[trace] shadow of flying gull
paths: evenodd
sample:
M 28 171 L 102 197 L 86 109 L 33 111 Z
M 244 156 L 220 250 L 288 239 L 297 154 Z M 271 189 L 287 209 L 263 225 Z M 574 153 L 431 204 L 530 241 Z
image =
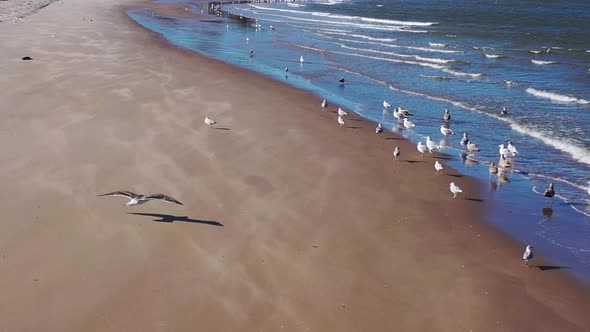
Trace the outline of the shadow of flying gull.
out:
M 214 226 L 223 227 L 223 224 L 216 221 L 202 220 L 189 218 L 188 216 L 177 216 L 164 214 L 146 213 L 135 213 L 129 212 L 128 214 L 161 218 L 159 219 L 153 219 L 153 221 L 160 222 L 172 223 L 176 221 L 203 224 Z

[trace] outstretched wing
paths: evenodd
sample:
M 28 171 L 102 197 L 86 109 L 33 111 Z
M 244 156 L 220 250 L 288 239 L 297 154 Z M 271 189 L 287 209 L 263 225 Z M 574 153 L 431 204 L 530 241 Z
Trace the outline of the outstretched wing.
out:
M 128 191 L 117 191 L 113 192 L 99 195 L 96 195 L 100 197 L 105 196 L 120 196 L 129 198 L 133 198 L 138 196 L 138 195 L 132 192 Z
M 150 199 L 163 200 L 167 202 L 176 204 L 183 205 L 182 203 L 175 199 L 169 196 L 162 194 L 156 194 L 152 195 L 146 196 L 146 199 Z

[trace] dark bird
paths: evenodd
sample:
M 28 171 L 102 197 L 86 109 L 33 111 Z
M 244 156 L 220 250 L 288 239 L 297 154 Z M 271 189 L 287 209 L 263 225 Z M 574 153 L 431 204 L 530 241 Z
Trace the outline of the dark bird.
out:
M 555 196 L 554 184 L 552 183 L 550 183 L 548 188 L 545 190 L 543 194 L 545 197 L 552 198 Z
M 383 127 L 381 123 L 379 123 L 375 130 L 376 135 L 377 134 L 379 134 L 383 133 Z
M 500 113 L 501 116 L 505 116 L 508 115 L 508 111 L 507 111 L 506 107 L 503 107 Z
M 451 116 L 448 109 L 444 109 L 444 111 L 443 120 L 447 122 L 451 120 Z
M 171 197 L 163 194 L 144 195 L 138 194 L 128 191 L 118 191 L 109 193 L 98 195 L 98 197 L 109 196 L 120 196 L 128 198 L 130 200 L 124 205 L 128 206 L 137 205 L 145 203 L 151 200 L 162 200 L 167 202 L 176 204 L 183 205 L 182 203 Z
M 342 76 L 339 80 L 339 84 L 342 85 L 344 85 L 345 81 L 345 78 L 343 77 Z

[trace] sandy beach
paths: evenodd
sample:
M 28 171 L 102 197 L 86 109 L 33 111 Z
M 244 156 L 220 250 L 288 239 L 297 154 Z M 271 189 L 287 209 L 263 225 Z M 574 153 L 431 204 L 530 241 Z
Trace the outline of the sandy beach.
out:
M 9 20 L 0 23 L 0 172 L 2 176 L 0 246 L 0 331 L 494 331 L 590 331 L 590 289 L 538 253 L 532 268 L 526 268 L 520 259 L 526 244 L 518 243 L 485 223 L 486 194 L 479 183 L 448 168 L 442 175 L 435 174 L 433 163 L 449 157 L 437 154 L 421 157 L 413 144 L 390 133 L 375 136 L 373 124 L 350 115 L 346 128 L 338 125 L 333 104 L 326 113 L 320 109 L 321 98 L 264 77 L 166 44 L 157 36 L 139 27 L 125 15 L 125 9 L 142 3 L 134 0 L 66 0 L 53 3 L 16 23 Z M 183 206 L 156 201 L 128 208 L 122 197 L 96 197 L 117 190 L 167 194 L 183 202 Z M 448 187 L 453 180 L 465 191 L 453 200 Z M 155 8 L 160 15 L 182 12 L 182 7 Z M 220 122 L 211 129 L 202 122 L 207 115 Z M 401 146 L 401 161 L 393 162 L 392 149 Z

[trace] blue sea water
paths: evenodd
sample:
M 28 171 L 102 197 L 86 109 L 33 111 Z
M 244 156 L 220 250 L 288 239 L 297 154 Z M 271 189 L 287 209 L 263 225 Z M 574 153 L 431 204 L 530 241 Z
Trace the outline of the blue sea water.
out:
M 350 109 L 416 142 L 428 135 L 445 147 L 442 151 L 456 157 L 450 164 L 462 172 L 480 179 L 487 191 L 485 201 L 490 207 L 488 221 L 523 243 L 530 243 L 557 265 L 571 268 L 572 273 L 586 281 L 590 280 L 590 110 L 590 2 L 583 0 L 551 2 L 528 0 L 332 0 L 324 1 L 235 4 L 223 4 L 222 9 L 239 16 L 232 18 L 212 15 L 210 20 L 160 17 L 147 8 L 128 11 L 129 16 L 141 25 L 160 34 L 171 43 L 260 73 L 315 93 L 321 98 Z M 514 167 L 503 169 L 505 177 L 489 176 L 488 165 L 499 160 L 498 145 L 511 140 L 520 153 L 510 158 Z M 416 128 L 405 131 L 391 113 L 396 106 L 411 110 Z M 467 150 L 458 143 L 464 131 L 482 151 L 465 158 L 460 155 Z M 183 1 L 165 0 L 184 4 L 194 12 L 210 12 L 211 6 Z M 554 182 L 557 194 L 552 202 L 541 194 L 550 182 Z M 445 139 L 439 129 L 443 123 L 458 133 Z M 453 119 L 447 124 L 442 120 L 443 109 L 449 109 Z M 508 116 L 500 116 L 501 107 L 507 107 Z M 339 77 L 345 77 L 346 85 L 338 85 Z M 384 111 L 383 100 L 393 106 Z

